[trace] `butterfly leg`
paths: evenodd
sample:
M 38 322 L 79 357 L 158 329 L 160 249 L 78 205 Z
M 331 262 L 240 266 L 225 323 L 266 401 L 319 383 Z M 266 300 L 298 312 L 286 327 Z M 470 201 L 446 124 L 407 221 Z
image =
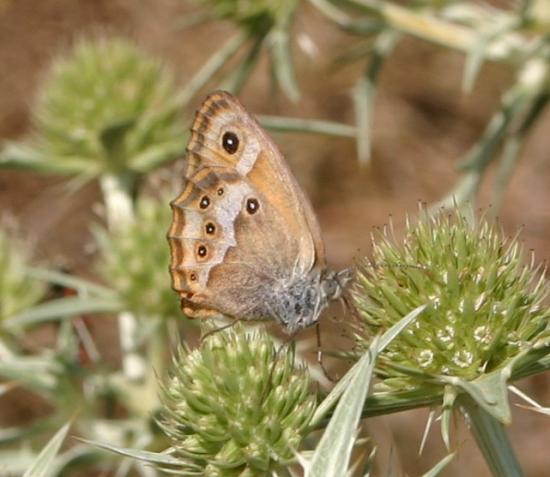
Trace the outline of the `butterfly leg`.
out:
M 330 375 L 328 371 L 324 365 L 323 357 L 323 353 L 321 343 L 320 323 L 318 320 L 315 325 L 316 330 L 317 348 L 317 362 L 323 373 L 328 380 L 332 382 L 337 382 L 337 379 Z
M 201 337 L 201 341 L 200 339 L 201 344 L 209 337 L 217 333 L 225 330 L 230 328 L 234 326 L 239 322 L 243 320 L 239 318 L 235 318 L 229 323 L 220 327 L 212 329 L 208 331 L 203 335 Z
M 271 386 L 275 368 L 281 356 L 282 351 L 288 346 L 292 346 L 292 352 L 294 352 L 295 341 L 294 339 L 300 330 L 294 332 L 286 338 L 282 344 L 277 348 L 273 356 L 273 361 L 270 369 L 269 376 L 266 382 L 264 390 L 262 393 L 262 401 L 266 399 Z

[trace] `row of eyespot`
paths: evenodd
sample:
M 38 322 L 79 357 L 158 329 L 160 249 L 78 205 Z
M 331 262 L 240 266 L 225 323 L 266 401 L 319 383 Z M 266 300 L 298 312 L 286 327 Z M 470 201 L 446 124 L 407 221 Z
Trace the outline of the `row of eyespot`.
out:
M 259 209 L 259 203 L 257 199 L 253 198 L 249 198 L 246 202 L 246 209 L 249 214 L 255 214 Z M 205 226 L 205 230 L 207 235 L 213 235 L 216 230 L 216 226 L 211 222 L 207 222 Z M 207 254 L 208 251 L 205 245 L 200 245 L 197 249 L 197 253 L 199 257 L 204 258 Z M 210 205 L 210 201 L 209 197 L 205 195 L 201 198 L 200 203 L 201 209 L 205 209 Z M 224 190 L 220 188 L 218 191 L 218 195 L 222 195 Z
M 223 148 L 230 154 L 234 154 L 238 150 L 239 142 L 238 138 L 233 132 L 226 132 L 222 139 Z M 253 198 L 247 200 L 246 207 L 248 213 L 253 214 L 259 209 L 259 204 L 257 200 Z M 202 210 L 206 209 L 210 204 L 210 198 L 206 195 L 201 198 L 199 205 Z M 206 233 L 210 235 L 214 234 L 216 229 L 215 225 L 211 222 L 208 222 L 205 227 Z M 205 257 L 207 254 L 207 249 L 205 245 L 200 245 L 197 250 L 199 257 Z M 189 276 L 191 281 L 196 281 L 197 277 L 195 273 L 191 272 Z M 223 188 L 217 188 L 217 196 L 222 196 L 224 192 Z
M 223 135 L 222 142 L 223 147 L 229 154 L 233 154 L 238 150 L 239 142 L 238 136 L 231 132 L 227 132 Z M 246 204 L 246 209 L 249 214 L 253 214 L 257 212 L 259 208 L 259 203 L 257 199 L 253 198 L 248 198 Z M 210 198 L 206 195 L 201 198 L 199 205 L 202 210 L 206 209 L 210 204 Z M 215 233 L 215 225 L 209 221 L 205 227 L 207 234 L 211 235 Z M 207 250 L 206 246 L 200 245 L 197 250 L 199 257 L 205 257 L 207 254 Z M 224 192 L 223 188 L 217 188 L 217 196 L 222 196 Z M 192 272 L 189 278 L 193 281 L 196 280 L 196 275 Z

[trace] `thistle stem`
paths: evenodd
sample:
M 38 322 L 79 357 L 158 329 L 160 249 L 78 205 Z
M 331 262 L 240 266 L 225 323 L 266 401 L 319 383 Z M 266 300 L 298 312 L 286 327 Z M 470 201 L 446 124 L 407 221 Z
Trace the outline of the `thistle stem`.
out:
M 184 89 L 179 94 L 176 100 L 177 104 L 186 105 L 200 89 L 204 87 L 214 76 L 238 51 L 246 42 L 250 37 L 244 32 L 240 32 L 225 42 L 225 44 L 215 53 L 208 60 L 189 81 Z
M 497 477 L 521 477 L 524 475 L 519 464 L 507 435 L 504 427 L 501 423 L 475 403 L 475 401 L 468 396 L 464 395 L 460 397 L 460 404 L 462 411 L 467 418 L 470 429 L 493 475 Z
M 103 194 L 106 214 L 107 225 L 110 231 L 113 232 L 131 223 L 134 219 L 134 209 L 129 188 L 121 176 L 114 174 L 106 174 L 100 178 L 100 183 Z M 146 374 L 146 365 L 144 360 L 137 349 L 136 337 L 137 331 L 137 324 L 135 316 L 131 313 L 126 311 L 119 313 L 118 318 L 119 337 L 122 354 L 122 364 L 124 375 L 131 380 L 140 380 L 144 378 Z
M 350 0 L 351 4 L 360 8 L 389 27 L 397 30 L 443 46 L 467 53 L 471 51 L 479 44 L 479 32 L 474 28 L 460 25 L 438 18 L 434 15 L 425 11 L 413 11 L 409 8 L 383 1 L 369 0 Z M 502 61 L 514 64 L 521 64 L 523 60 L 525 51 L 529 43 L 513 33 L 504 34 L 487 45 L 485 52 L 485 57 L 493 61 Z
M 257 115 L 262 126 L 273 131 L 282 132 L 290 132 L 309 133 L 335 136 L 349 138 L 355 138 L 357 133 L 356 127 L 349 125 L 333 121 L 318 120 L 265 115 Z
M 134 217 L 133 203 L 128 189 L 121 178 L 115 174 L 106 174 L 100 177 L 100 184 L 103 196 L 105 207 L 106 218 L 108 229 L 112 232 L 127 225 L 133 221 Z

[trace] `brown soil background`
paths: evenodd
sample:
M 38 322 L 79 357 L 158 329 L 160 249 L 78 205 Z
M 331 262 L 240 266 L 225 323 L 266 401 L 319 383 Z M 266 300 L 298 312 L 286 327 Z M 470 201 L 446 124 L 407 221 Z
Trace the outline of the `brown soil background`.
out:
M 401 43 L 383 70 L 375 112 L 373 161 L 368 169 L 359 168 L 352 141 L 305 135 L 274 135 L 297 177 L 313 201 L 322 227 L 330 262 L 336 267 L 348 266 L 355 257 L 370 253 L 370 228 L 383 225 L 391 214 L 399 230 L 406 213 L 415 214 L 419 200 L 429 203 L 443 197 L 459 177 L 453 166 L 477 139 L 513 75 L 504 66 L 486 65 L 472 94 L 464 95 L 460 90 L 463 56 L 409 38 Z M 21 138 L 30 131 L 29 112 L 42 75 L 53 56 L 69 47 L 77 36 L 101 31 L 127 36 L 174 68 L 182 85 L 233 30 L 226 24 L 211 24 L 183 31 L 175 23 L 194 8 L 182 0 L 78 0 L 0 0 L 0 140 Z M 91 184 L 68 200 L 61 188 L 64 180 L 25 173 L 0 171 L 0 210 L 16 216 L 24 233 L 36 243 L 39 259 L 86 274 L 91 257 L 84 246 L 90 242 L 89 223 L 97 218 L 92 206 L 100 199 L 97 188 Z M 312 36 L 319 54 L 310 58 L 295 48 L 303 99 L 293 106 L 280 94 L 272 94 L 265 60 L 240 97 L 251 112 L 354 122 L 350 91 L 363 66 L 359 64 L 336 70 L 330 68 L 330 61 L 345 51 L 349 40 L 308 6 L 301 10 L 296 28 Z M 550 249 L 550 215 L 548 184 L 550 173 L 550 116 L 547 111 L 532 133 L 509 188 L 499 217 L 505 231 L 512 236 L 521 225 L 525 247 L 534 250 L 539 260 L 547 259 Z M 368 426 L 379 445 L 378 459 L 382 475 L 420 475 L 446 454 L 435 425 L 421 458 L 417 453 L 428 411 L 422 410 L 373 419 Z M 515 407 L 510 434 L 526 475 L 534 477 L 550 475 L 550 428 L 549 419 Z M 443 476 L 490 475 L 466 430 L 461 428 L 456 442 L 460 452 Z M 4 400 L 0 412 L 3 425 L 32 416 L 34 400 Z M 543 403 L 550 403 L 550 380 L 543 376 L 519 383 L 519 387 Z M 489 173 L 478 205 L 487 207 L 492 183 Z

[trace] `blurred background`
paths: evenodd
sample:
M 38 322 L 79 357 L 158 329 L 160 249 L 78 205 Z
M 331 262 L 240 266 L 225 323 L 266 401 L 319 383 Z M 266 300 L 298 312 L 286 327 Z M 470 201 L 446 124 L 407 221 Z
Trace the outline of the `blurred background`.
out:
M 436 205 L 460 185 L 468 173 L 456 168 L 480 141 L 524 73 L 525 64 L 505 58 L 487 59 L 481 44 L 478 51 L 478 69 L 465 88 L 465 70 L 476 69 L 476 55 L 406 32 L 379 42 L 380 30 L 344 31 L 312 2 L 299 2 L 289 27 L 291 56 L 296 81 L 285 79 L 285 63 L 277 64 L 277 50 L 255 53 L 243 43 L 202 85 L 196 74 L 244 28 L 253 39 L 248 18 L 233 19 L 224 8 L 237 2 L 194 2 L 186 0 L 70 0 L 0 0 L 0 140 L 6 144 L 22 144 L 34 135 L 38 125 L 32 114 L 54 60 L 69 53 L 82 38 L 122 37 L 173 72 L 174 90 L 184 92 L 177 125 L 184 146 L 193 112 L 208 92 L 225 85 L 230 72 L 241 71 L 243 84 L 231 83 L 245 107 L 252 113 L 266 116 L 264 125 L 274 125 L 272 116 L 329 121 L 329 134 L 309 133 L 289 121 L 286 130 L 275 126 L 269 131 L 313 204 L 322 228 L 330 264 L 337 269 L 352 265 L 356 259 L 369 255 L 372 227 L 383 227 L 391 216 L 398 236 L 408 215 L 416 215 L 420 203 Z M 33 262 L 95 282 L 104 283 L 95 263 L 102 249 L 92 228 L 109 222 L 102 204 L 102 185 L 88 176 L 74 187 L 67 187 L 67 175 L 54 170 L 46 174 L 19 166 L 0 169 L 0 200 L 2 217 L 16 223 L 18 237 L 30 247 Z M 499 137 L 493 155 L 497 158 L 516 129 L 523 131 L 518 154 L 506 165 L 489 158 L 477 178 L 479 183 L 464 199 L 497 217 L 506 235 L 514 235 L 521 228 L 521 241 L 542 263 L 550 252 L 550 213 L 548 185 L 550 178 L 550 111 L 540 106 L 527 128 L 522 120 L 534 112 L 528 109 L 510 115 L 514 123 Z M 428 470 L 446 452 L 435 427 L 421 456 L 417 455 L 428 413 L 427 409 L 370 419 L 367 428 L 379 446 L 378 462 L 389 462 L 387 475 L 418 475 Z M 550 468 L 547 446 L 550 435 L 548 420 L 516 407 L 510 436 L 527 476 L 547 476 Z M 35 393 L 17 388 L 0 396 L 0 428 L 24 427 L 52 414 L 52 404 Z M 180 188 L 182 164 L 177 160 L 179 144 L 137 179 L 141 193 L 166 201 Z M 467 431 L 457 428 L 459 453 L 443 475 L 490 475 Z M 108 314 L 84 321 L 103 359 L 115 363 L 119 360 L 116 319 Z M 27 332 L 19 345 L 27 351 L 44 349 L 57 339 L 56 323 Z M 518 386 L 540 402 L 550 403 L 550 381 L 546 375 L 522 381 Z M 508 12 L 517 11 L 517 2 L 504 1 L 498 3 L 468 2 L 474 6 Z M 369 127 L 370 145 L 362 143 L 345 126 Z M 158 219 L 158 233 L 162 242 L 170 219 L 170 214 Z M 537 34 L 549 36 L 549 23 L 542 22 L 542 29 L 525 33 L 531 39 Z M 115 475 L 94 470 L 79 470 L 69 475 Z M 369 121 L 364 125 L 358 117 L 368 99 Z M 497 24 L 488 39 L 510 31 Z M 373 54 L 384 54 L 372 76 Z M 252 68 L 243 74 L 242 63 L 253 56 Z M 71 292 L 48 288 L 48 297 Z M 18 162 L 8 155 L 3 161 L 12 166 Z M 435 10 L 437 2 L 418 2 Z M 364 78 L 377 80 L 369 86 L 360 83 Z M 545 100 L 550 92 L 547 86 L 540 94 Z M 168 273 L 158 279 L 169 283 Z M 88 100 L 84 90 L 79 100 Z M 362 86 L 370 95 L 361 96 Z

